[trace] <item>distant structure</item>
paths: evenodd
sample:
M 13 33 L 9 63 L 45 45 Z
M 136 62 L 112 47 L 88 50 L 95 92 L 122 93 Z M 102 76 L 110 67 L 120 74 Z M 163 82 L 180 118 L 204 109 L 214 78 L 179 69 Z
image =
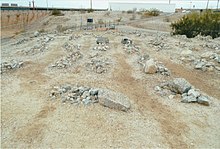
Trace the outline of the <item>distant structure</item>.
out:
M 175 8 L 176 4 L 160 3 L 128 3 L 114 2 L 110 2 L 109 4 L 109 8 L 111 8 L 111 10 L 116 11 L 121 11 L 134 10 L 132 9 L 137 8 L 137 10 L 144 9 L 148 10 L 154 8 L 155 8 L 161 11 L 166 12 L 175 12 Z
M 11 6 L 14 7 L 18 7 L 18 4 L 11 3 Z
M 32 1 L 33 5 L 33 11 L 35 8 L 35 4 L 34 0 Z
M 9 3 L 2 3 L 2 6 L 9 6 Z

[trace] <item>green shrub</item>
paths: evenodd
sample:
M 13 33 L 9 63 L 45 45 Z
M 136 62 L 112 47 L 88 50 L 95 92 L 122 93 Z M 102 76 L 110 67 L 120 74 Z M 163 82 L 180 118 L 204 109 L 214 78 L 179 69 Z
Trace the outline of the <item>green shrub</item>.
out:
M 186 35 L 188 38 L 192 38 L 200 34 L 204 36 L 208 36 L 208 35 L 212 36 L 212 38 L 220 37 L 220 13 L 215 13 L 211 11 L 207 11 L 200 13 L 196 12 L 188 14 L 184 16 L 179 20 L 175 22 L 171 23 L 172 33 L 172 34 L 176 35 L 178 34 L 182 35 Z
M 52 11 L 52 15 L 59 16 L 63 16 L 65 14 L 62 14 L 60 10 L 54 9 Z

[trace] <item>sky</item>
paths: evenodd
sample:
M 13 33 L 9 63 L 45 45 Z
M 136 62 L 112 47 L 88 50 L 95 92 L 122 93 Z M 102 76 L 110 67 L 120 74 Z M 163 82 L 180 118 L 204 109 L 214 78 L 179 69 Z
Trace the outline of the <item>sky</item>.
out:
M 34 0 L 35 2 L 35 6 L 40 7 L 46 7 L 48 2 L 48 7 L 68 8 L 90 8 L 90 0 Z M 169 3 L 169 0 L 126 0 L 92 0 L 93 8 L 100 8 L 104 9 L 108 8 L 109 5 L 108 2 L 128 2 L 132 3 L 137 2 L 156 3 Z M 206 8 L 207 0 L 171 0 L 171 3 L 175 3 L 176 4 L 176 8 L 193 8 L 193 6 L 198 9 L 205 8 Z M 29 2 L 33 1 L 31 0 L 0 0 L 0 3 L 16 3 L 20 6 L 29 6 Z M 210 0 L 209 3 L 209 8 L 211 9 L 216 8 L 218 0 Z

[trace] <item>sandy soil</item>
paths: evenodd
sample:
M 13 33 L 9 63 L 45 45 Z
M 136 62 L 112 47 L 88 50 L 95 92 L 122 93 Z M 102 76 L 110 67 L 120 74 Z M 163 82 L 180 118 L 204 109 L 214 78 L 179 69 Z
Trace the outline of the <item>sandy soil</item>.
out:
M 1 47 L 1 62 L 13 59 L 24 61 L 24 67 L 2 74 L 1 79 L 1 142 L 2 148 L 182 148 L 220 148 L 220 122 L 219 118 L 220 110 L 220 73 L 216 71 L 206 72 L 193 69 L 190 63 L 184 63 L 179 61 L 180 57 L 180 46 L 175 43 L 185 43 L 188 47 L 192 46 L 200 47 L 199 45 L 207 42 L 207 41 L 196 39 L 187 39 L 172 36 L 167 32 L 154 31 L 137 28 L 130 24 L 118 27 L 118 31 L 83 31 L 73 30 L 66 33 L 54 33 L 57 25 L 70 26 L 75 24 L 79 24 L 80 16 L 76 13 L 70 12 L 61 17 L 51 16 L 39 23 L 39 27 L 20 34 L 10 39 L 3 40 Z M 86 106 L 81 105 L 77 106 L 69 104 L 64 104 L 57 100 L 51 100 L 49 94 L 53 86 L 61 85 L 66 83 L 77 84 L 94 87 L 110 89 L 114 91 L 119 92 L 127 96 L 132 104 L 131 110 L 127 112 L 123 112 L 107 108 L 97 104 Z M 208 107 L 197 104 L 185 104 L 180 102 L 181 98 L 177 94 L 172 100 L 165 96 L 161 97 L 154 91 L 154 87 L 161 83 L 164 80 L 169 80 L 175 77 L 183 77 L 202 92 L 210 97 L 211 104 Z M 74 63 L 74 66 L 63 69 L 51 69 L 50 65 L 70 52 L 62 47 L 66 43 L 70 43 L 74 45 L 81 44 L 80 52 L 84 55 L 82 59 Z M 147 53 L 151 57 L 160 61 L 171 71 L 171 76 L 165 76 L 158 74 L 144 74 L 141 67 L 138 63 L 139 56 Z M 86 63 L 90 61 L 90 55 L 97 53 L 102 57 L 109 58 L 111 62 L 110 67 L 106 73 L 99 74 L 86 70 Z M 48 35 L 55 39 L 47 43 L 48 50 L 34 54 L 25 55 L 20 53 L 23 50 L 28 50 L 35 45 L 39 44 L 39 38 Z M 141 49 L 139 53 L 128 54 L 123 48 L 120 40 L 125 36 L 131 38 L 137 46 Z M 125 20 L 129 21 L 129 17 L 124 14 L 115 12 L 106 17 L 106 12 L 95 12 L 91 14 L 83 14 L 84 18 L 92 16 L 96 19 L 105 17 L 107 21 L 116 19 L 121 15 Z M 95 51 L 91 49 L 96 45 L 96 35 L 102 35 L 109 38 L 110 41 L 109 45 L 110 49 L 106 51 Z M 156 47 L 151 46 L 150 42 L 159 36 L 163 36 L 164 43 L 169 43 L 169 48 L 158 51 Z M 41 33 L 40 37 L 33 37 L 34 31 L 45 29 L 45 35 Z M 199 55 L 206 50 L 212 50 L 214 49 L 201 48 L 201 50 L 194 50 L 193 54 Z M 29 39 L 21 44 L 12 45 L 22 39 Z M 71 35 L 81 36 L 74 40 L 68 40 Z M 219 39 L 215 39 L 210 42 L 214 44 L 219 44 Z M 137 36 L 135 32 L 141 32 L 141 36 Z M 164 18 L 159 19 L 160 25 Z

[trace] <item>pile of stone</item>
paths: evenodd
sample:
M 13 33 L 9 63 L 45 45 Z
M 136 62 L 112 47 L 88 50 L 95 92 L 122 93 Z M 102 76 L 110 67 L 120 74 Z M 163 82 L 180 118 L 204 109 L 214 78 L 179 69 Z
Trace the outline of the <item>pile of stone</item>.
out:
M 44 36 L 43 36 L 37 39 L 38 42 L 42 44 L 44 44 L 49 43 L 49 42 L 54 40 L 54 37 L 46 35 Z
M 143 57 L 142 55 L 138 62 L 140 65 L 141 63 L 142 69 L 143 67 L 143 72 L 147 74 L 151 74 L 160 73 L 160 74 L 169 76 L 170 75 L 170 71 L 162 64 L 164 63 L 158 62 L 157 62 L 152 58 L 149 57 L 149 55 L 144 55 Z
M 48 50 L 48 48 L 45 43 L 41 43 L 43 44 L 38 44 L 31 48 L 32 49 L 26 50 L 22 50 L 18 53 L 21 53 L 25 55 L 33 55 L 44 52 Z
M 220 49 L 220 45 L 218 44 L 210 43 L 206 43 L 202 45 L 203 48 L 207 47 L 208 48 L 216 50 L 219 50 Z
M 97 103 L 98 101 L 98 94 L 99 90 L 97 89 L 86 87 L 81 86 L 79 87 L 76 85 L 73 86 L 73 85 L 66 84 L 59 87 L 54 87 L 54 91 L 53 89 L 50 93 L 50 97 L 53 99 L 60 98 L 62 102 L 70 102 L 72 104 L 78 104 L 83 103 L 84 105 L 88 105 L 93 103 Z
M 164 49 L 168 49 L 169 47 L 169 45 L 164 42 L 164 38 L 161 36 L 157 36 L 159 37 L 154 38 L 156 39 L 150 40 L 149 44 L 152 45 L 153 45 L 154 48 L 157 48 L 158 51 Z
M 95 58 L 92 58 L 90 62 L 86 64 L 87 71 L 92 71 L 99 74 L 106 73 L 110 67 L 110 60 L 107 58 L 99 58 L 93 57 Z
M 67 50 L 67 51 L 71 51 L 77 49 L 75 50 L 80 50 L 81 46 L 80 44 L 74 45 L 71 44 L 67 42 L 65 44 L 64 42 L 63 48 Z
M 188 82 L 183 78 L 174 78 L 174 79 L 163 83 L 159 86 L 156 86 L 155 89 L 160 95 L 165 95 L 169 94 L 169 93 L 174 95 L 179 94 L 180 94 L 182 99 L 181 102 L 186 103 L 197 103 L 202 104 L 208 106 L 209 106 L 209 97 L 208 97 L 204 95 L 197 89 L 196 89 Z M 171 97 L 170 95 L 169 97 Z
M 135 45 L 132 40 L 133 39 L 131 39 L 127 37 L 123 37 L 121 41 L 122 44 L 124 45 L 123 48 L 128 54 L 139 53 L 140 51 L 140 47 Z
M 50 96 L 52 100 L 54 100 L 58 98 L 63 102 L 61 103 L 69 103 L 75 105 L 77 105 L 82 104 L 87 106 L 92 104 L 99 103 L 100 103 L 100 105 L 113 109 L 115 109 L 123 111 L 127 111 L 130 109 L 130 105 L 131 106 L 128 98 L 122 94 L 118 93 L 115 92 L 107 89 L 93 88 L 82 86 L 66 84 L 65 85 L 57 86 L 54 87 L 49 96 Z
M 208 41 L 212 40 L 212 37 L 211 36 L 207 36 L 197 35 L 197 36 L 193 38 L 206 41 Z
M 75 35 L 68 36 L 70 37 L 67 39 L 71 40 L 75 40 L 80 38 L 82 36 L 80 35 L 75 34 Z
M 18 41 L 17 42 L 12 44 L 13 45 L 17 45 L 22 44 L 28 41 L 28 39 L 22 39 Z
M 133 44 L 124 44 L 124 45 L 123 49 L 127 52 L 126 53 L 130 54 L 137 53 L 141 52 L 140 51 L 140 47 Z
M 109 46 L 104 43 L 99 43 L 97 47 L 96 45 L 93 49 L 94 50 L 102 51 L 106 51 L 109 50 Z
M 14 69 L 21 68 L 23 65 L 23 61 L 10 60 L 12 61 L 8 62 L 5 62 L 1 63 L 1 73 L 0 71 L 1 74 L 9 71 Z
M 220 60 L 220 55 L 216 54 L 217 53 L 208 52 L 203 54 L 202 54 L 200 59 L 195 60 L 194 63 L 195 67 L 193 68 L 198 69 L 205 71 L 213 71 L 215 70 L 220 71 L 220 66 L 219 68 Z
M 78 60 L 82 58 L 84 56 L 78 51 L 76 52 L 74 52 L 64 57 L 53 64 L 52 67 L 61 68 L 59 69 L 63 68 L 66 68 L 72 66 L 73 64 L 74 63 Z

